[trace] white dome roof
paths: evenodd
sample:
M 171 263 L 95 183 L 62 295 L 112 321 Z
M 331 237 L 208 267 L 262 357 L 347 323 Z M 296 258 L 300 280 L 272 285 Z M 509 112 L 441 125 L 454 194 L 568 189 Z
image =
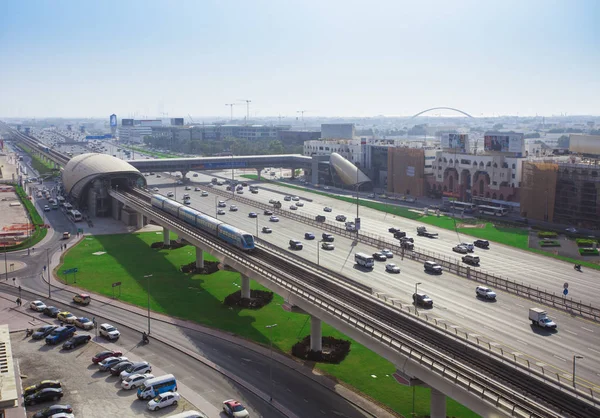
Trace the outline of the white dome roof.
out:
M 345 185 L 353 185 L 365 183 L 372 181 L 352 163 L 337 153 L 332 153 L 330 157 L 330 162 Z
M 74 188 L 81 190 L 85 184 L 97 177 L 105 175 L 116 174 L 136 174 L 141 175 L 137 169 L 125 161 L 106 154 L 94 153 L 86 153 L 71 158 L 65 167 L 62 174 L 63 182 L 66 193 L 70 194 Z

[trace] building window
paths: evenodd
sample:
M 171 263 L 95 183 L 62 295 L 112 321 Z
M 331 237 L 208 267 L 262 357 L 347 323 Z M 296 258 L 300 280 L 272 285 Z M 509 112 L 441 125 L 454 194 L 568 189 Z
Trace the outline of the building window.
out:
M 498 182 L 494 181 L 492 183 L 494 186 L 498 184 L 496 183 Z
M 437 177 L 440 178 L 443 176 L 440 174 L 439 173 Z
M 491 165 L 491 161 L 488 161 L 486 165 L 486 167 L 490 167 Z
M 512 174 L 512 178 L 515 179 L 515 174 Z M 514 187 L 514 186 L 513 185 L 513 187 Z
M 516 169 L 516 165 L 514 162 L 512 165 L 512 169 Z
M 471 161 L 466 159 L 461 159 L 460 163 L 462 164 L 469 165 L 470 165 Z
M 504 162 L 502 166 L 504 168 L 508 168 L 508 163 Z
M 498 166 L 497 163 L 494 163 L 493 166 L 495 168 L 499 167 Z

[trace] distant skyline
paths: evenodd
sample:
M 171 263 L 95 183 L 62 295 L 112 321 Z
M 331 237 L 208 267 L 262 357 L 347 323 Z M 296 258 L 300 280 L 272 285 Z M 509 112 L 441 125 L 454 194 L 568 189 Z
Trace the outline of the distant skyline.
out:
M 234 118 L 241 119 L 247 114 L 244 99 L 250 99 L 250 117 L 297 117 L 300 110 L 305 110 L 305 118 L 319 116 L 341 117 L 410 116 L 428 108 L 444 106 L 460 109 L 474 116 L 513 115 L 600 115 L 600 24 L 600 3 L 594 0 L 554 1 L 393 1 L 263 1 L 259 0 L 201 1 L 156 1 L 152 0 L 85 2 L 76 1 L 6 0 L 0 18 L 0 117 L 105 117 L 114 112 L 121 118 L 133 115 L 155 117 L 213 116 L 229 119 L 230 109 L 225 103 L 234 103 Z

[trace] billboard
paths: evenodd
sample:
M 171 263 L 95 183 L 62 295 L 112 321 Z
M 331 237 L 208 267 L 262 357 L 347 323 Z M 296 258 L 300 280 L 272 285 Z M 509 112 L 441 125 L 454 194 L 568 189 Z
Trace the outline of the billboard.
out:
M 522 154 L 524 151 L 524 134 L 520 133 L 486 133 L 484 136 L 484 147 L 485 151 L 512 153 L 518 153 Z
M 595 155 L 600 155 L 600 135 L 570 134 L 569 151 L 580 154 Z
M 456 152 L 466 153 L 466 143 L 467 145 L 468 134 L 448 133 L 443 133 L 441 140 L 441 144 L 442 148 L 456 150 Z
M 116 127 L 117 125 L 117 116 L 115 114 L 111 114 L 110 117 L 110 126 L 112 127 Z
M 171 125 L 174 126 L 183 126 L 184 124 L 184 118 L 171 118 Z
M 133 121 L 135 121 L 132 119 L 122 119 L 122 126 L 132 126 L 134 125 Z

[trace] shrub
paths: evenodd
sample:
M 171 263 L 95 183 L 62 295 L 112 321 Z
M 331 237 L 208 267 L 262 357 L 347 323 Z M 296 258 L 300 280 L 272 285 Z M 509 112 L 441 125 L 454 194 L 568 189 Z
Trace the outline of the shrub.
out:
M 561 245 L 559 241 L 555 240 L 543 240 L 538 242 L 541 247 L 560 247 Z
M 547 231 L 541 231 L 537 233 L 539 239 L 540 238 L 555 238 L 559 235 L 555 232 Z
M 576 239 L 576 242 L 579 247 L 593 247 L 593 245 L 597 243 L 597 241 L 593 239 L 585 238 L 580 238 Z
M 599 253 L 598 249 L 592 248 L 580 248 L 579 251 L 580 255 L 585 256 L 598 256 L 599 254 Z
M 349 352 L 350 352 L 351 341 L 338 339 L 326 336 L 322 338 L 322 352 L 314 352 L 310 350 L 310 336 L 307 336 L 292 347 L 292 354 L 296 357 L 306 360 L 327 363 L 338 364 L 343 361 Z
M 241 289 L 225 297 L 224 304 L 227 306 L 235 306 L 243 308 L 254 309 L 258 309 L 268 304 L 272 301 L 273 297 L 273 292 L 268 291 L 256 290 L 250 290 L 250 299 L 242 298 Z

